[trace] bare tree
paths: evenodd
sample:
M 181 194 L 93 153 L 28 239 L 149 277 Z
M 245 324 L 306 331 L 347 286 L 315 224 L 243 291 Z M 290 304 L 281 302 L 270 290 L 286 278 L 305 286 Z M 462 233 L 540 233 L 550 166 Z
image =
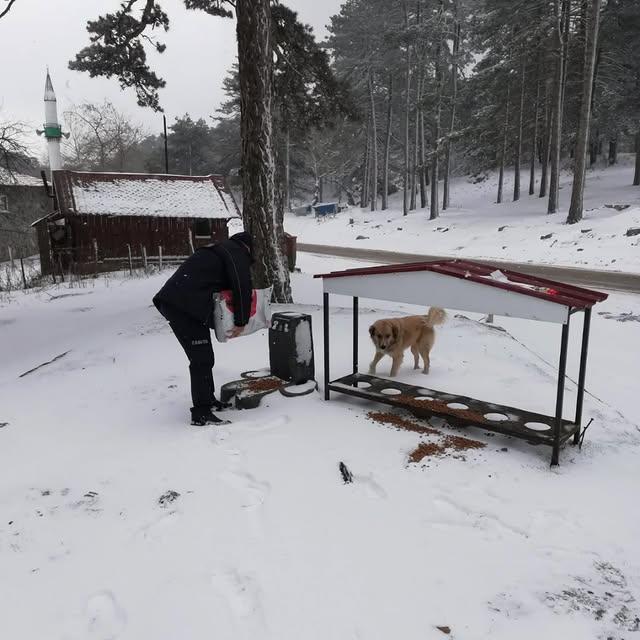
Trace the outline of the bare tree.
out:
M 141 125 L 131 121 L 125 114 L 117 110 L 111 102 L 106 100 L 101 103 L 85 103 L 71 108 L 63 114 L 70 133 L 69 141 L 65 145 L 65 155 L 68 163 L 81 168 L 100 171 L 111 170 L 126 171 L 131 152 L 145 139 L 146 131 Z
M 4 120 L 0 118 L 0 167 L 4 168 L 10 174 L 21 171 L 29 161 L 29 150 L 26 142 L 26 138 L 29 128 L 24 122 L 12 120 Z

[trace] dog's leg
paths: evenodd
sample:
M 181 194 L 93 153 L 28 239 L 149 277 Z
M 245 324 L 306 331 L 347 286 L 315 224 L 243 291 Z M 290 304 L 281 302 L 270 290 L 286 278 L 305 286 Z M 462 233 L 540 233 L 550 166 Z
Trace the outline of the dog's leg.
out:
M 393 359 L 390 373 L 390 377 L 394 377 L 396 376 L 401 365 L 403 360 L 403 354 L 399 354 L 401 355 L 396 355 L 392 356 Z
M 412 347 L 411 345 L 411 350 L 414 357 L 414 370 L 416 370 L 420 368 L 419 359 L 419 350 L 417 346 L 413 345 Z
M 428 374 L 430 370 L 430 350 L 428 347 L 423 350 L 421 355 L 422 355 L 424 363 L 423 373 Z
M 369 375 L 375 375 L 376 373 L 376 368 L 381 359 L 384 357 L 384 354 L 378 351 L 377 350 L 372 361 L 369 367 Z

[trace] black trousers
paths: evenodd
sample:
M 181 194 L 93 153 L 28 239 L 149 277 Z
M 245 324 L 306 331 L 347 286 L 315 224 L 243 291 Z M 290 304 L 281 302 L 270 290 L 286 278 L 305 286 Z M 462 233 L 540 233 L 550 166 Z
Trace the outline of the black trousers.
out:
M 172 330 L 185 352 L 189 361 L 189 365 L 193 410 L 197 412 L 212 408 L 215 394 L 215 389 L 212 369 L 215 362 L 214 354 L 212 346 L 210 329 L 190 316 L 164 304 L 160 311 L 168 321 Z

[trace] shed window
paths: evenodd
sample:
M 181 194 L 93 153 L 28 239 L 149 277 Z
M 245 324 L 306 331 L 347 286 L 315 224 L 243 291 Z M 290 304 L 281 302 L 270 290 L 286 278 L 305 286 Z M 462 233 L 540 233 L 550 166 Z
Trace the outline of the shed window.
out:
M 196 238 L 210 238 L 212 234 L 211 221 L 210 219 L 197 219 L 194 224 L 194 234 Z
M 0 195 L 0 211 L 4 212 L 8 212 L 8 197 L 5 195 Z

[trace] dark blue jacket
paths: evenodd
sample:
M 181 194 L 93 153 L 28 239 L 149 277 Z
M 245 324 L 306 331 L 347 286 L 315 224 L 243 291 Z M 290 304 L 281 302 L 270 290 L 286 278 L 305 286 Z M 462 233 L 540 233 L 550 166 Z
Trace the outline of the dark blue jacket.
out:
M 153 299 L 153 303 L 164 316 L 163 306 L 167 305 L 175 310 L 183 312 L 208 326 L 212 326 L 213 298 L 214 293 L 229 289 L 233 292 L 234 312 L 234 321 L 236 326 L 245 326 L 249 320 L 252 294 L 251 267 L 251 257 L 247 247 L 232 238 L 219 243 L 199 248 L 185 261 L 169 279 Z

